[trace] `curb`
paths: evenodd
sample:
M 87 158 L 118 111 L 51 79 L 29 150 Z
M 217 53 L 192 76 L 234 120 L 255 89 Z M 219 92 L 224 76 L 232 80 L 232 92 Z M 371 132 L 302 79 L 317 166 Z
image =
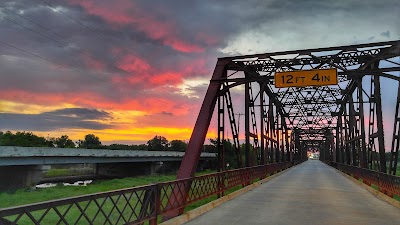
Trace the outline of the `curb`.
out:
M 385 201 L 394 206 L 398 208 L 400 208 L 400 201 L 397 200 L 388 196 L 381 192 L 377 190 L 376 190 L 370 186 L 363 183 L 351 176 L 335 168 L 331 167 L 333 169 L 347 178 L 352 181 L 352 182 L 365 189 L 372 194 L 381 200 Z

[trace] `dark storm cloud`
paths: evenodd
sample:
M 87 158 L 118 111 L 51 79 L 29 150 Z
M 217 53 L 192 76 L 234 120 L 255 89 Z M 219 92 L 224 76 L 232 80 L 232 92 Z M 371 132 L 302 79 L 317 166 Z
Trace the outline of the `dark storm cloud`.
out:
M 113 119 L 109 113 L 100 110 L 80 108 L 68 108 L 37 114 L 24 114 L 4 113 L 0 113 L 0 122 L 2 130 L 24 130 L 51 131 L 61 129 L 76 128 L 98 130 L 104 129 L 112 127 L 111 125 L 100 123 L 99 120 L 108 120 Z
M 382 32 L 380 35 L 387 38 L 390 38 L 390 31 L 384 31 L 386 32 Z

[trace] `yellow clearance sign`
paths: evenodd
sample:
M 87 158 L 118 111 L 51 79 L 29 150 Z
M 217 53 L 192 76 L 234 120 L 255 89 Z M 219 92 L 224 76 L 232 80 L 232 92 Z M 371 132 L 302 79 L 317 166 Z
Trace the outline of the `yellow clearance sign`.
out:
M 337 73 L 337 69 L 321 69 L 317 70 L 305 70 L 301 71 L 281 72 L 275 72 L 275 87 L 279 88 L 288 87 L 295 87 L 314 86 L 318 86 L 333 85 L 338 84 Z

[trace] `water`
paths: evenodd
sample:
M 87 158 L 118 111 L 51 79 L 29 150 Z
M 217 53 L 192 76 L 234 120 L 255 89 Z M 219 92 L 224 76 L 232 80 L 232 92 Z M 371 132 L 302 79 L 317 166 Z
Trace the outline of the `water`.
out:
M 92 183 L 94 181 L 92 180 L 85 180 L 83 181 L 77 181 L 73 183 L 62 183 L 63 186 L 86 186 Z M 36 185 L 36 188 L 48 188 L 56 186 L 62 184 L 60 183 L 44 183 L 42 184 Z

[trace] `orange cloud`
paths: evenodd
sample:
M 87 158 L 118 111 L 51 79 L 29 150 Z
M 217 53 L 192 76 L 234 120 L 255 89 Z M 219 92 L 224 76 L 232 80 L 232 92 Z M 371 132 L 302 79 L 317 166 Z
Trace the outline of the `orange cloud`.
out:
M 176 100 L 173 101 L 166 98 L 143 95 L 139 95 L 134 99 L 124 98 L 116 100 L 112 99 L 104 98 L 99 95 L 89 92 L 85 92 L 53 93 L 32 93 L 21 90 L 0 90 L 0 94 L 2 100 L 21 103 L 30 104 L 43 105 L 47 106 L 63 104 L 69 104 L 81 107 L 90 108 L 96 108 L 104 110 L 131 110 L 142 111 L 151 114 L 163 112 L 167 111 L 172 113 L 175 115 L 184 115 L 189 113 L 191 104 Z
M 47 132 L 35 131 L 34 133 L 40 136 L 47 137 L 59 137 L 62 135 L 68 135 L 71 139 L 75 141 L 84 139 L 86 134 L 94 134 L 100 138 L 100 140 L 103 144 L 120 143 L 146 143 L 156 135 L 160 135 L 166 137 L 168 141 L 175 140 L 180 140 L 189 141 L 193 128 L 187 127 L 180 128 L 172 127 L 152 127 L 151 126 L 147 127 L 136 128 L 121 130 L 109 129 L 98 131 L 79 129 L 60 130 Z M 206 142 L 207 144 L 207 139 L 214 138 L 218 135 L 215 131 L 211 130 L 207 133 Z

